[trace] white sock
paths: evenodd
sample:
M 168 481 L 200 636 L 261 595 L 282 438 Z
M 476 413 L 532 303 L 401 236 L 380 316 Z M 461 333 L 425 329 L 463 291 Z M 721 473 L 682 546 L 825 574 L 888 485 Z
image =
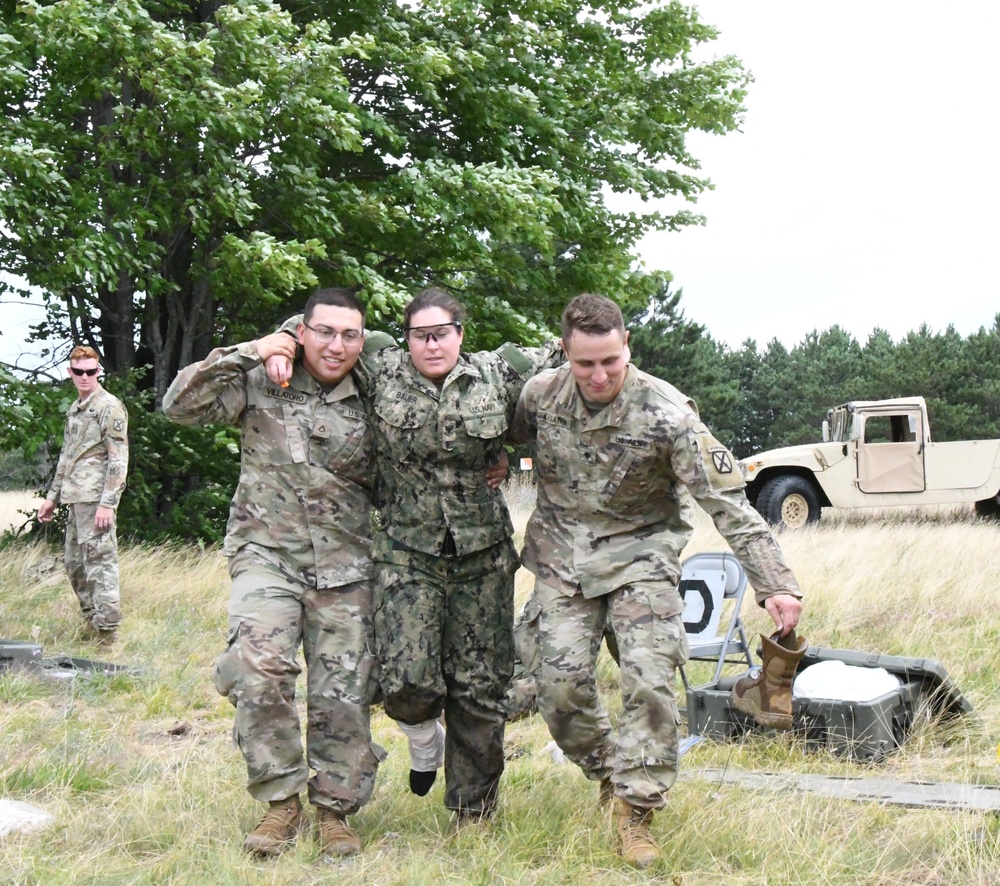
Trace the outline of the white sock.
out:
M 437 718 L 414 725 L 409 725 L 396 721 L 399 727 L 407 737 L 411 761 L 411 769 L 420 772 L 430 772 L 435 771 L 443 765 L 446 729 Z

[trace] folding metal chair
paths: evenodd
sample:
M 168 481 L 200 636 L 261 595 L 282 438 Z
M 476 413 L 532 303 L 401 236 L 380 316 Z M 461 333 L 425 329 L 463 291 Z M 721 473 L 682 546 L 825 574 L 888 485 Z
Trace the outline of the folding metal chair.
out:
M 718 683 L 727 664 L 738 665 L 750 668 L 754 663 L 740 613 L 748 581 L 742 566 L 733 554 L 726 552 L 706 552 L 692 555 L 683 561 L 681 578 L 678 589 L 686 605 L 682 616 L 691 651 L 690 661 L 715 661 L 714 673 L 710 681 L 704 685 L 713 686 Z M 720 632 L 726 600 L 732 600 L 732 608 L 725 625 L 725 629 Z M 686 669 L 682 666 L 680 670 L 686 693 L 691 689 Z

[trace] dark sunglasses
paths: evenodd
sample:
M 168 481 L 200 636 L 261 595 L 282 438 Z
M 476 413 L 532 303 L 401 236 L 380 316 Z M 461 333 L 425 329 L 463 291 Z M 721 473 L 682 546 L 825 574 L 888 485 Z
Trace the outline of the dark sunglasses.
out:
M 75 367 L 69 367 L 72 373 L 77 376 L 85 376 L 91 377 L 95 375 L 99 372 L 99 368 L 84 369 Z

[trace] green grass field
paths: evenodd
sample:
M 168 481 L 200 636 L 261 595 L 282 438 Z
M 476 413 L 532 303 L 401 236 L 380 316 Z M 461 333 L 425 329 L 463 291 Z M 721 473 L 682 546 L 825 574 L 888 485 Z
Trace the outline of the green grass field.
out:
M 239 846 L 263 810 L 245 793 L 243 760 L 231 742 L 232 710 L 210 685 L 210 669 L 223 643 L 229 579 L 220 553 L 189 548 L 122 548 L 123 621 L 119 643 L 106 655 L 77 639 L 77 603 L 49 550 L 34 546 L 10 546 L 0 559 L 0 636 L 43 643 L 46 655 L 62 652 L 134 665 L 142 675 L 45 680 L 0 673 L 0 798 L 28 802 L 55 815 L 55 825 L 0 837 L 0 883 L 26 884 L 508 884 L 659 883 L 708 884 L 980 884 L 1000 882 L 1000 825 L 993 814 L 832 800 L 794 790 L 768 794 L 703 779 L 697 772 L 708 769 L 795 772 L 1000 785 L 998 675 L 1000 550 L 997 525 L 975 521 L 967 512 L 943 511 L 830 514 L 819 526 L 779 538 L 808 598 L 800 633 L 814 644 L 937 659 L 971 702 L 976 713 L 946 725 L 920 720 L 906 745 L 875 768 L 807 748 L 788 735 L 755 736 L 737 743 L 702 742 L 683 758 L 681 778 L 652 826 L 663 856 L 649 871 L 632 871 L 616 857 L 611 824 L 597 808 L 597 790 L 570 764 L 559 764 L 544 749 L 551 739 L 537 714 L 509 726 L 500 811 L 492 821 L 458 830 L 443 805 L 440 783 L 423 799 L 407 793 L 408 756 L 402 736 L 379 711 L 374 718 L 375 737 L 388 751 L 371 804 L 352 820 L 366 845 L 360 857 L 333 863 L 323 860 L 309 834 L 276 862 L 245 857 Z M 725 548 L 706 519 L 700 522 L 687 552 Z M 602 659 L 600 677 L 612 712 L 618 709 L 615 666 Z M 748 599 L 743 614 L 752 632 L 769 630 L 769 619 Z M 515 489 L 515 511 L 523 528 L 531 495 Z M 526 579 L 517 588 L 522 599 L 531 587 Z

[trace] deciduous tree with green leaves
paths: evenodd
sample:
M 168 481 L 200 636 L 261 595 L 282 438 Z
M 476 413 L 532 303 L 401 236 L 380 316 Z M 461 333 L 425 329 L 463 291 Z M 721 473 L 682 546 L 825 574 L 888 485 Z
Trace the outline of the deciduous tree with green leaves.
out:
M 738 125 L 748 74 L 731 56 L 699 62 L 697 49 L 716 33 L 683 3 L 483 2 L 432 0 L 416 4 L 328 0 L 201 0 L 21 0 L 0 3 L 0 103 L 5 120 L 0 139 L 0 266 L 44 298 L 48 312 L 36 340 L 91 343 L 114 375 L 141 369 L 153 409 L 177 371 L 215 346 L 254 337 L 297 308 L 317 283 L 359 287 L 377 324 L 390 326 L 413 291 L 431 283 L 454 290 L 470 306 L 469 346 L 488 347 L 507 339 L 529 342 L 546 336 L 568 297 L 589 289 L 640 307 L 665 284 L 662 275 L 647 274 L 633 251 L 643 233 L 697 222 L 690 206 L 708 185 L 685 141 L 690 130 L 724 133 Z M 678 210 L 616 211 L 608 206 L 608 193 L 680 198 Z M 164 459 L 139 442 L 133 456 L 149 467 Z M 173 441 L 155 429 L 139 437 L 173 448 Z M 191 475 L 212 476 L 212 466 L 191 464 Z M 4 277 L 0 290 L 19 286 Z
M 569 296 L 588 289 L 641 305 L 663 282 L 638 268 L 632 248 L 645 232 L 695 222 L 691 211 L 615 212 L 605 202 L 606 191 L 694 200 L 707 185 L 684 141 L 691 129 L 724 132 L 737 126 L 748 75 L 732 57 L 696 63 L 694 50 L 716 33 L 684 4 L 427 2 L 423 3 L 128 0 L 24 0 L 4 11 L 5 34 L 0 37 L 0 98 L 9 124 L 0 136 L 0 264 L 42 292 L 50 311 L 42 333 L 91 343 L 100 349 L 111 372 L 147 365 L 158 398 L 178 369 L 220 342 L 250 337 L 299 305 L 303 293 L 320 282 L 361 287 L 376 319 L 391 320 L 415 289 L 432 282 L 464 295 L 475 319 L 490 320 L 481 342 L 538 338 Z

